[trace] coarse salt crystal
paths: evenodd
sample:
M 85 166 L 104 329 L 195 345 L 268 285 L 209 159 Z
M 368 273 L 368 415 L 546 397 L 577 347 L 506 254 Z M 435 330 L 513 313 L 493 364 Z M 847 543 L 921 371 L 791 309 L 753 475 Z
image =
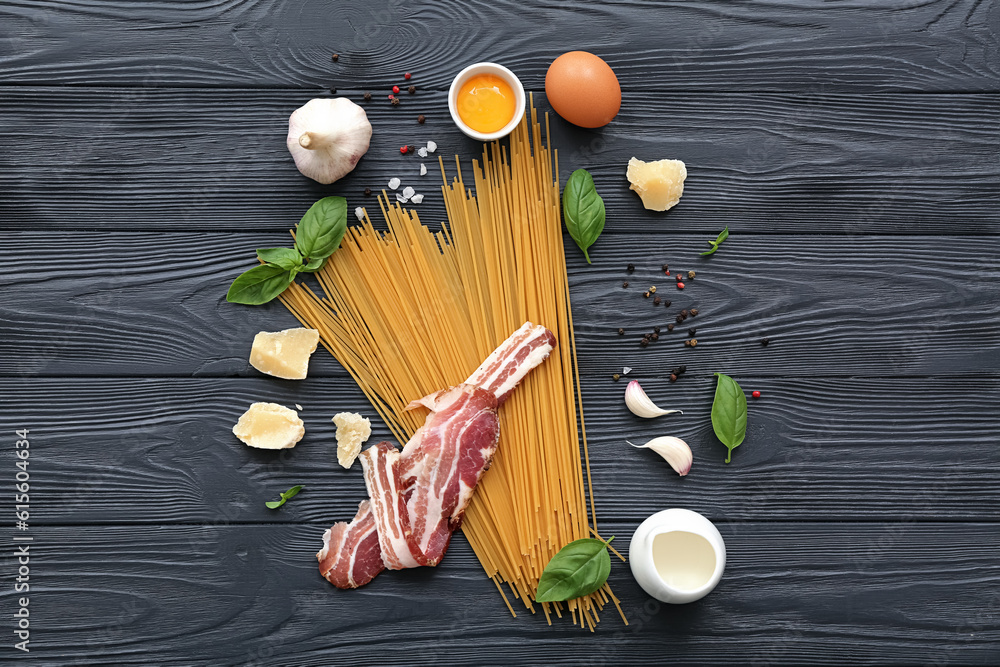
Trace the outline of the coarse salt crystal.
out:
M 424 147 L 420 147 L 417 151 L 418 156 L 423 158 L 427 157 L 428 153 L 427 149 Z
M 421 194 L 416 194 L 411 197 L 411 202 L 415 204 L 420 204 L 423 200 L 425 195 Z
M 421 164 L 420 167 L 420 175 L 422 176 L 427 174 L 427 169 L 425 164 Z
M 623 374 L 627 375 L 629 373 L 632 371 L 632 368 L 627 366 L 623 368 Z
M 391 178 L 388 183 L 388 187 L 393 190 L 396 190 L 399 186 L 401 182 L 399 178 Z
M 404 198 L 409 199 L 415 195 L 415 191 L 411 186 L 407 186 L 403 189 L 402 194 Z
M 398 193 L 395 195 L 397 202 L 404 203 L 408 202 L 409 198 Z
M 296 408 L 300 411 L 303 410 L 302 406 L 298 404 L 295 404 Z
M 437 147 L 437 144 L 433 141 L 428 141 L 427 144 L 427 150 L 430 152 L 435 152 Z
M 356 207 L 355 211 L 354 212 L 356 217 L 359 221 L 363 221 L 364 217 L 364 213 L 365 211 L 363 207 Z

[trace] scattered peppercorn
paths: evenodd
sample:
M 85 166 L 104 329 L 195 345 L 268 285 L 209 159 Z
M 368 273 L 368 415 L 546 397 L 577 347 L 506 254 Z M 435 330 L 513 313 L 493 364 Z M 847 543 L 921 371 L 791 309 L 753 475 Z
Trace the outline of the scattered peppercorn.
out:
M 691 345 L 691 341 L 689 340 L 685 340 L 684 343 L 685 346 L 690 347 Z
M 659 306 L 661 302 L 661 298 L 657 296 L 657 297 L 654 298 L 654 305 Z
M 631 274 L 634 270 L 635 266 L 631 263 L 629 263 L 627 267 L 627 272 Z
M 668 332 L 672 332 L 674 329 L 674 324 L 667 324 L 667 328 Z
M 420 124 L 424 124 L 426 119 L 424 115 L 422 114 L 417 116 L 417 122 Z
M 690 336 L 695 336 L 696 334 L 696 329 L 694 328 L 690 328 L 689 327 L 688 332 Z
M 761 339 L 761 344 L 766 347 L 769 343 L 769 338 L 766 337 Z
M 618 330 L 618 334 L 620 335 L 624 335 L 625 333 L 625 332 L 624 328 L 619 328 Z
M 405 72 L 404 75 L 404 79 L 409 80 L 411 77 L 412 76 L 410 72 Z
M 698 309 L 694 308 L 690 309 L 689 313 L 692 317 L 697 316 L 699 312 Z
M 640 343 L 640 346 L 644 348 L 647 347 L 649 342 L 648 339 L 643 338 Z
M 649 290 L 651 293 L 655 293 L 657 289 L 655 285 L 649 288 Z
M 660 333 L 661 329 L 659 326 L 655 326 L 657 327 L 654 327 L 654 333 Z
M 408 93 L 412 95 L 413 93 L 414 95 L 416 91 L 416 87 L 412 85 L 411 84 L 408 88 Z
M 761 397 L 761 392 L 756 390 L 752 392 L 752 397 L 756 399 Z
M 653 333 L 651 337 L 651 340 L 654 341 L 658 341 L 659 337 L 659 334 L 657 333 Z
M 692 339 L 691 342 L 691 346 L 693 347 L 697 346 L 698 342 L 697 339 Z
M 367 188 L 367 186 L 364 191 L 364 196 L 369 197 L 371 196 L 371 188 Z
M 623 281 L 622 286 L 624 288 L 628 288 L 629 286 L 629 282 L 627 281 Z
M 680 315 L 684 318 L 686 318 L 688 315 L 689 311 L 687 309 L 683 309 L 680 311 Z
M 675 318 L 676 322 L 679 324 L 683 322 L 684 321 L 684 317 L 682 315 L 678 314 Z
M 666 273 L 669 273 L 669 269 L 667 264 L 663 264 L 662 266 L 662 270 Z
M 686 369 L 686 365 L 682 365 L 678 367 L 681 374 L 686 373 L 687 367 Z
M 372 98 L 372 96 L 370 92 L 365 92 L 362 98 L 366 101 L 370 101 Z
M 387 96 L 389 100 L 390 100 L 394 99 L 394 95 L 391 93 Z
M 671 303 L 671 301 L 666 299 L 664 303 L 665 307 L 670 307 Z
M 675 276 L 676 281 L 679 282 L 683 280 L 683 276 L 679 273 Z
M 331 56 L 333 62 L 337 62 L 339 59 L 339 54 L 335 53 Z
M 682 282 L 678 282 L 677 284 L 677 288 L 681 290 L 682 290 L 685 288 L 685 284 Z
M 644 293 L 644 298 L 648 298 L 650 297 L 650 293 L 651 292 L 647 291 L 645 292 Z
M 620 379 L 620 374 L 616 373 L 612 376 L 613 381 L 618 382 Z
M 394 85 L 392 88 L 392 92 L 395 94 L 397 94 L 401 91 L 400 90 L 399 86 Z
M 337 90 L 335 87 L 331 87 L 330 89 L 330 93 L 335 95 L 336 93 L 337 95 Z
M 409 149 L 408 145 L 404 145 L 399 148 L 401 154 L 406 154 L 409 150 Z
M 390 101 L 393 106 L 397 106 L 400 104 L 400 100 L 398 98 L 394 98 Z
M 687 277 L 690 279 L 694 279 L 697 273 L 693 270 L 691 270 L 687 272 Z
M 670 382 L 676 382 L 678 378 L 679 377 L 675 374 L 671 374 L 670 377 Z

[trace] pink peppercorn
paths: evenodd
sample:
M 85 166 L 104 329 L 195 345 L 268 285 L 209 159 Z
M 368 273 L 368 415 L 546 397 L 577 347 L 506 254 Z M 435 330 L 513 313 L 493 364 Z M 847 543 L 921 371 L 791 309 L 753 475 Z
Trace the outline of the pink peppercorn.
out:
M 408 80 L 411 79 L 411 74 L 410 72 L 406 72 L 405 74 L 404 72 L 404 79 Z
M 685 284 L 682 282 L 678 282 L 677 284 L 677 288 L 682 290 L 685 288 Z
M 761 397 L 761 392 L 756 390 L 752 392 L 752 397 L 756 399 Z
M 394 85 L 392 88 L 392 92 L 395 94 L 397 94 L 400 92 L 400 88 L 399 87 Z

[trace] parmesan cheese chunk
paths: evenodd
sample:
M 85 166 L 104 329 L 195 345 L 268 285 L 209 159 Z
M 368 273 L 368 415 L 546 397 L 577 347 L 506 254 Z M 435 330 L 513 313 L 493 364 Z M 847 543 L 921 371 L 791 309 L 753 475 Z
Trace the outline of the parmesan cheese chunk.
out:
M 240 418 L 233 428 L 233 433 L 248 446 L 265 449 L 277 449 L 292 448 L 305 434 L 304 425 L 296 411 L 277 404 L 257 402 L 253 404 Z
M 307 375 L 309 358 L 317 348 L 320 333 L 315 329 L 295 328 L 276 332 L 259 332 L 254 339 L 250 356 L 250 365 L 266 374 L 285 379 L 305 379 Z
M 678 203 L 683 193 L 683 185 L 687 175 L 685 163 L 679 160 L 660 160 L 652 162 L 645 162 L 633 157 L 628 164 L 626 176 L 631 184 L 630 189 L 637 192 L 647 210 L 666 211 Z
M 362 445 L 371 436 L 371 425 L 369 420 L 356 413 L 339 413 L 332 418 L 337 427 L 336 437 L 338 445 L 337 453 L 338 461 L 343 468 L 349 469 L 360 454 Z

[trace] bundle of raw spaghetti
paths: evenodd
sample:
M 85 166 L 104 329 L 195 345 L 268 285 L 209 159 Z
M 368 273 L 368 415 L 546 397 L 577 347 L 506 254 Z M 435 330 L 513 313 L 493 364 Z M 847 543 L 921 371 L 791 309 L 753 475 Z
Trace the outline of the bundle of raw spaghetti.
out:
M 574 621 L 593 630 L 600 609 L 609 601 L 619 604 L 607 585 L 592 594 L 564 603 L 536 603 L 534 599 L 541 572 L 552 556 L 571 541 L 597 534 L 588 519 L 589 464 L 582 410 L 561 225 L 557 156 L 542 144 L 536 112 L 532 106 L 530 127 L 525 119 L 511 136 L 509 154 L 497 143 L 484 147 L 482 165 L 473 160 L 475 195 L 463 180 L 459 161 L 457 177 L 449 185 L 441 162 L 448 221 L 437 234 L 421 224 L 416 213 L 380 197 L 379 204 L 389 232 L 376 231 L 367 215 L 361 226 L 349 229 L 339 249 L 316 275 L 324 295 L 296 283 L 281 296 L 283 302 L 304 325 L 319 330 L 322 342 L 355 379 L 401 444 L 424 422 L 426 410 L 403 410 L 411 400 L 462 382 L 498 344 L 526 320 L 543 325 L 554 333 L 559 343 L 547 362 L 531 373 L 500 412 L 500 443 L 490 471 L 482 478 L 461 527 L 487 573 L 503 594 L 502 582 L 532 611 L 540 605 L 548 620 L 568 610 Z M 595 509 L 590 492 L 590 517 Z

